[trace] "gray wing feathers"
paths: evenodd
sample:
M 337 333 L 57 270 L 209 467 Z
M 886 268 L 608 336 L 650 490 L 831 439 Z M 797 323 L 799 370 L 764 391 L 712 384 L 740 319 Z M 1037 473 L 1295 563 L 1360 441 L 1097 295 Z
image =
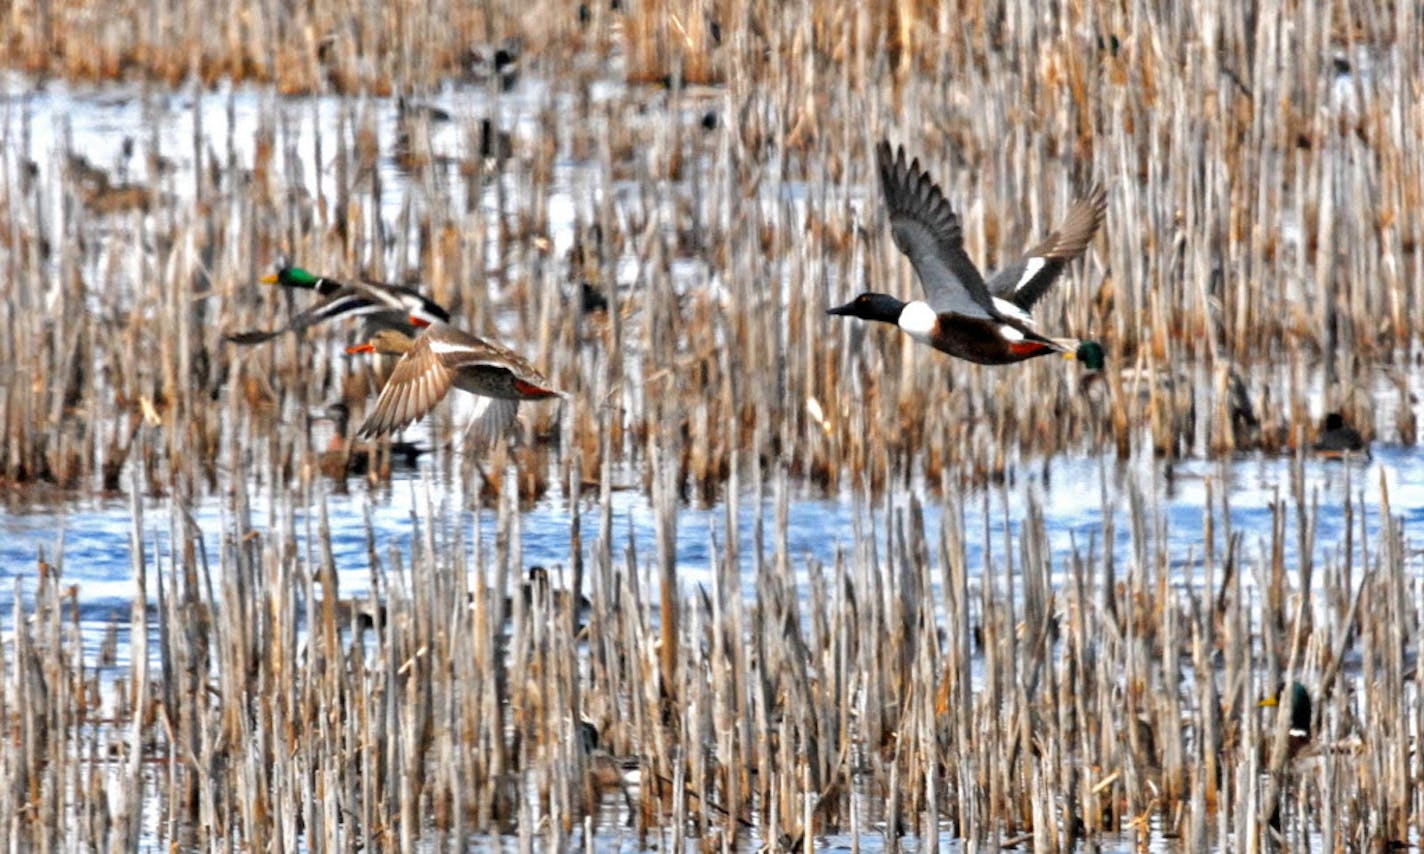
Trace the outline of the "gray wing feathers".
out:
M 888 142 L 882 140 L 877 146 L 877 157 L 882 189 L 890 219 L 892 235 L 896 245 L 910 260 L 925 291 L 928 304 L 938 313 L 952 312 L 971 317 L 1001 319 L 980 273 L 964 251 L 962 232 L 957 216 L 939 188 L 921 168 L 917 159 L 907 163 L 903 146 L 892 155 Z
M 1027 311 L 1043 296 L 1069 262 L 1083 253 L 1103 221 L 1106 207 L 1106 192 L 1101 186 L 1095 186 L 1071 208 L 1062 225 L 1037 245 L 1028 250 L 1026 255 L 993 275 L 989 280 L 988 289 L 994 296 L 1011 301 Z
M 472 418 L 467 429 L 467 440 L 473 450 L 481 450 L 486 448 L 509 431 L 516 419 L 519 401 L 512 399 L 477 396 Z

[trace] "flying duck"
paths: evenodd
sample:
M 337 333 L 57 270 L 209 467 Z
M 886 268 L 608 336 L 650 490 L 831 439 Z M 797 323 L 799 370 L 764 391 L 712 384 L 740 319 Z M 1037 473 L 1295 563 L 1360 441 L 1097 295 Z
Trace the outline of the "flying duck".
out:
M 347 352 L 371 352 L 401 355 L 372 411 L 360 429 L 359 436 L 367 439 L 392 434 L 425 415 L 454 387 L 478 396 L 476 414 L 469 428 L 476 441 L 483 444 L 503 434 L 515 420 L 519 402 L 564 396 L 550 387 L 549 381 L 522 357 L 504 347 L 442 323 L 432 323 L 412 315 L 412 325 L 427 327 L 414 339 L 394 329 L 379 330 L 367 343 L 351 348 Z
M 981 364 L 1008 364 L 1051 353 L 1074 357 L 1083 343 L 1073 339 L 1046 338 L 1036 331 L 1030 311 L 1069 262 L 1082 253 L 1103 220 L 1107 196 L 1099 186 L 1074 205 L 1061 226 L 1019 260 L 985 280 L 964 250 L 960 220 L 936 183 L 921 168 L 917 158 L 908 162 L 902 145 L 893 155 L 887 140 L 877 144 L 878 171 L 896 246 L 909 258 L 925 291 L 925 299 L 906 302 L 885 293 L 864 292 L 847 304 L 829 309 L 827 313 L 895 324 L 917 341 L 953 356 Z
M 274 330 L 256 330 L 227 335 L 228 340 L 241 345 L 259 344 L 289 331 L 300 330 L 338 317 L 364 317 L 368 334 L 381 329 L 394 329 L 413 336 L 416 330 L 410 319 L 417 318 L 428 323 L 448 322 L 449 314 L 446 309 L 408 286 L 364 281 L 349 283 L 314 275 L 301 268 L 287 266 L 261 279 L 263 283 L 315 291 L 323 299 L 292 317 L 285 327 Z

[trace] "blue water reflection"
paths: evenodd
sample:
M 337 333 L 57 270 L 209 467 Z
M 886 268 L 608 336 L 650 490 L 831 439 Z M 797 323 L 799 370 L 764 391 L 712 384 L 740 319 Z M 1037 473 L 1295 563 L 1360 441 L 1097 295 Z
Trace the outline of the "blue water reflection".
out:
M 1297 567 L 1298 520 L 1293 495 L 1298 489 L 1315 506 L 1313 556 L 1317 562 L 1343 559 L 1347 500 L 1354 505 L 1354 560 L 1360 563 L 1360 530 L 1372 539 L 1381 522 L 1381 482 L 1385 487 L 1391 513 L 1404 522 L 1406 537 L 1424 516 L 1424 470 L 1417 449 L 1378 448 L 1373 462 L 1304 461 L 1297 487 L 1289 458 L 1251 457 L 1228 463 L 1189 462 L 1170 469 L 1150 458 L 1124 467 L 1092 457 L 1057 458 L 1008 484 L 968 491 L 947 500 L 921 485 L 866 503 L 847 493 L 827 499 L 795 494 L 795 487 L 768 487 L 764 496 L 738 495 L 735 537 L 744 595 L 755 595 L 757 565 L 772 560 L 778 547 L 778 494 L 786 490 L 785 553 L 803 580 L 809 562 L 857 561 L 853 527 L 874 533 L 876 560 L 887 567 L 886 515 L 900 517 L 913 498 L 923 503 L 926 538 L 934 556 L 946 507 L 963 506 L 962 542 L 971 584 L 1004 585 L 1005 567 L 1017 565 L 1019 537 L 1031 504 L 1040 506 L 1056 584 L 1064 583 L 1074 550 L 1100 560 L 1110 533 L 1120 577 L 1142 553 L 1153 564 L 1164 554 L 1176 585 L 1199 584 L 1208 500 L 1213 508 L 1216 555 L 1225 554 L 1227 530 L 1239 533 L 1248 562 L 1269 554 L 1274 503 L 1287 506 L 1286 566 Z M 283 521 L 288 496 L 258 494 L 252 500 L 252 528 L 269 544 L 292 543 L 304 571 L 318 567 L 320 512 L 324 508 L 342 596 L 368 593 L 373 578 L 366 520 L 373 528 L 376 560 L 387 570 L 397 554 L 406 565 L 420 525 L 433 524 L 436 541 L 448 546 L 454 539 L 453 524 L 461 524 L 470 566 L 493 567 L 496 513 L 457 511 L 461 497 L 431 480 L 423 470 L 381 492 L 321 495 Z M 75 588 L 86 638 L 96 642 L 107 623 L 127 621 L 137 589 L 131 543 L 133 520 L 127 500 L 0 511 L 0 622 L 7 631 L 13 628 L 15 595 L 30 608 L 41 555 Z M 689 594 L 695 585 L 710 586 L 728 543 L 727 505 L 682 508 L 677 515 L 675 557 L 679 579 Z M 558 568 L 570 565 L 572 507 L 556 498 L 522 513 L 519 523 L 520 571 L 535 564 Z M 643 574 L 655 564 L 655 515 L 648 499 L 635 491 L 611 493 L 614 569 L 623 568 L 630 543 Z M 144 499 L 144 552 L 150 604 L 155 600 L 154 577 L 174 566 L 174 534 L 188 525 L 167 500 Z M 187 508 L 216 573 L 224 538 L 239 535 L 231 511 L 215 496 Z M 586 558 L 593 557 L 602 509 L 594 497 L 579 502 Z M 1134 539 L 1132 512 L 1136 502 L 1146 520 L 1140 541 Z M 762 555 L 757 555 L 755 533 L 758 514 L 762 524 Z M 1229 509 L 1225 524 L 1219 512 L 1224 499 Z

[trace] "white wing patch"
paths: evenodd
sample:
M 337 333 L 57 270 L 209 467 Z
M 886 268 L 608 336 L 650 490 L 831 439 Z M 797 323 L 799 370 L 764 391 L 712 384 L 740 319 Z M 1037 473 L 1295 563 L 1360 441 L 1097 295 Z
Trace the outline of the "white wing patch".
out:
M 1038 256 L 1034 256 L 1026 259 L 1024 270 L 1014 288 L 1015 294 L 1026 285 L 1043 269 L 1047 262 L 1045 258 Z
M 468 352 L 470 349 L 468 345 L 444 340 L 438 337 L 432 337 L 428 342 L 428 346 L 431 352 L 439 354 L 450 353 Z
M 918 341 L 928 343 L 936 327 L 938 320 L 938 314 L 924 301 L 917 300 L 906 303 L 900 314 L 897 324 L 902 330 Z
M 1011 302 L 998 297 L 994 297 L 993 302 L 995 307 L 1000 313 L 1006 317 L 1011 318 L 1032 326 L 1034 323 L 1033 319 L 1029 313 L 1017 305 Z

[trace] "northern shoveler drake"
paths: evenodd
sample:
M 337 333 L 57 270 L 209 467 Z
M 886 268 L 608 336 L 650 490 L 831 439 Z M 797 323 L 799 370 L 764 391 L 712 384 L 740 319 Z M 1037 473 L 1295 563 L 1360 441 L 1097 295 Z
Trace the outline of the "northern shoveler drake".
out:
M 1083 370 L 1079 380 L 1079 392 L 1104 413 L 1104 421 L 1111 424 L 1118 443 L 1119 454 L 1125 456 L 1130 452 L 1131 443 L 1128 428 L 1129 418 L 1115 421 L 1111 414 L 1118 409 L 1112 401 L 1117 398 L 1130 403 L 1127 412 L 1140 414 L 1145 417 L 1156 454 L 1173 460 L 1189 455 L 1194 445 L 1197 421 L 1196 388 L 1189 374 L 1170 368 L 1156 368 L 1139 365 L 1109 371 L 1103 347 L 1095 341 L 1086 341 L 1078 346 L 1074 355 Z
M 347 352 L 372 352 L 402 355 L 358 435 L 365 439 L 386 435 L 404 427 L 425 415 L 454 387 L 475 394 L 479 400 L 470 428 L 477 442 L 484 443 L 504 433 L 515 420 L 519 402 L 563 396 L 528 361 L 504 347 L 442 323 L 431 324 L 421 318 L 410 317 L 412 325 L 427 327 L 414 339 L 396 330 L 381 330 L 365 344 L 351 348 Z
M 242 346 L 262 343 L 286 332 L 299 330 L 339 317 L 361 317 L 365 319 L 368 333 L 383 329 L 392 329 L 412 335 L 417 331 L 410 318 L 418 318 L 427 323 L 444 323 L 450 320 L 446 309 L 408 286 L 365 281 L 349 283 L 314 275 L 301 268 L 287 266 L 261 279 L 263 283 L 315 291 L 323 300 L 293 316 L 285 327 L 275 330 L 259 330 L 230 334 L 227 339 Z
M 510 91 L 518 83 L 520 72 L 520 61 L 523 43 L 519 37 L 507 38 L 498 45 L 473 46 L 466 49 L 461 55 L 460 59 L 465 78 L 472 82 L 482 83 L 496 80 L 501 91 Z
M 1106 193 L 1098 186 L 1076 203 L 1061 226 L 1019 260 L 985 280 L 964 250 L 960 220 L 937 184 L 920 167 L 918 159 L 907 162 L 903 145 L 893 155 L 887 140 L 877 144 L 878 171 L 896 246 L 909 258 L 925 291 L 925 299 L 906 302 L 888 294 L 866 292 L 844 305 L 829 309 L 827 313 L 895 324 L 917 341 L 953 356 L 981 364 L 1008 364 L 1055 352 L 1073 358 L 1083 344 L 1075 339 L 1049 339 L 1036 332 L 1030 311 L 1068 263 L 1082 253 L 1105 217 Z

